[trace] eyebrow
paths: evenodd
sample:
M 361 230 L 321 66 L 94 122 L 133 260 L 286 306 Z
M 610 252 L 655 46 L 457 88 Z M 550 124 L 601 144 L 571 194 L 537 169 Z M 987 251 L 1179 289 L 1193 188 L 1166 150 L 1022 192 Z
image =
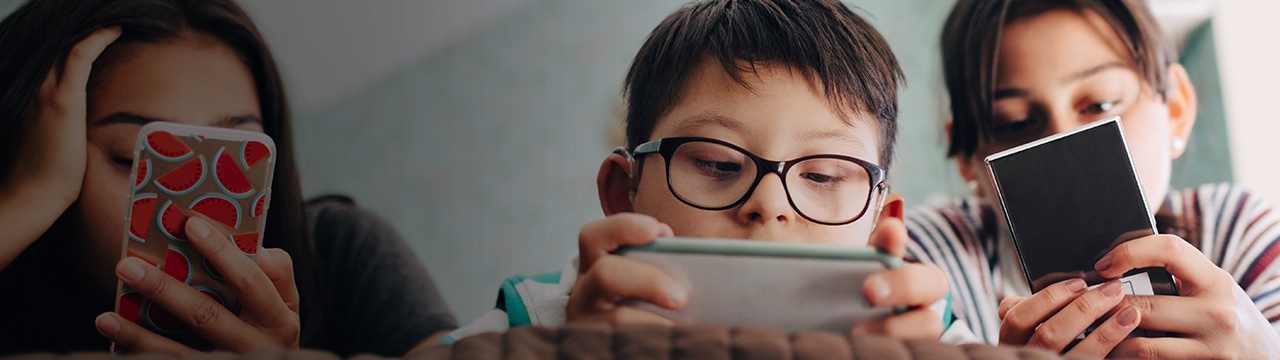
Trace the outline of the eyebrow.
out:
M 676 129 L 676 133 L 688 133 L 700 128 L 712 126 L 722 127 L 731 130 L 740 134 L 745 133 L 745 125 L 737 120 L 712 112 L 709 112 L 689 117 L 686 122 Z M 817 130 L 804 133 L 799 137 L 803 141 L 834 140 L 847 143 L 856 147 L 860 147 L 865 145 L 861 142 L 847 134 L 836 131 L 824 130 Z
M 683 124 L 676 129 L 676 133 L 686 133 L 701 128 L 712 126 L 722 127 L 740 133 L 744 132 L 745 127 L 741 122 L 725 116 L 711 112 L 707 112 L 689 117 Z
M 1060 83 L 1066 84 L 1073 83 L 1105 71 L 1120 68 L 1126 67 L 1123 63 L 1117 62 L 1109 62 L 1069 75 L 1063 78 Z M 994 91 L 994 96 L 993 100 L 1000 100 L 1013 97 L 1022 98 L 1028 97 L 1029 93 L 1026 90 L 1018 88 L 1001 88 Z
M 172 120 L 166 119 L 148 117 L 136 114 L 124 112 L 119 112 L 107 116 L 94 123 L 93 127 L 103 126 L 113 124 L 132 124 L 141 126 L 153 122 L 161 121 L 168 122 L 172 122 Z M 213 126 L 220 127 L 232 127 L 247 123 L 257 123 L 262 124 L 263 122 L 257 115 L 239 115 L 225 117 L 217 121 Z

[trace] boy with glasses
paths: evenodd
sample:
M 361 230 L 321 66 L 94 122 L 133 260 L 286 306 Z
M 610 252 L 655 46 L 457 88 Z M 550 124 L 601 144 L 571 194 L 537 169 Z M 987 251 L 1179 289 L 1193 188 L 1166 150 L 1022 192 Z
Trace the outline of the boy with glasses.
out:
M 662 236 L 705 237 L 877 247 L 901 257 L 909 240 L 902 221 L 902 197 L 888 193 L 885 178 L 896 132 L 897 86 L 903 75 L 887 43 L 870 25 L 836 0 L 714 0 L 689 4 L 667 17 L 650 35 L 635 58 L 626 79 L 628 147 L 620 148 L 604 160 L 597 177 L 600 201 L 607 218 L 587 224 L 580 232 L 579 255 L 562 272 L 510 279 L 503 284 L 497 308 L 445 338 L 446 342 L 473 334 L 527 324 L 556 326 L 567 322 L 672 323 L 659 316 L 621 303 L 625 299 L 638 299 L 671 309 L 683 308 L 691 292 L 660 269 L 613 254 L 622 246 L 647 244 Z M 863 290 L 870 304 L 883 307 L 906 306 L 907 311 L 856 325 L 852 334 L 875 333 L 894 337 L 957 340 L 971 337 L 966 326 L 942 318 L 948 284 L 939 267 L 911 264 L 869 276 Z

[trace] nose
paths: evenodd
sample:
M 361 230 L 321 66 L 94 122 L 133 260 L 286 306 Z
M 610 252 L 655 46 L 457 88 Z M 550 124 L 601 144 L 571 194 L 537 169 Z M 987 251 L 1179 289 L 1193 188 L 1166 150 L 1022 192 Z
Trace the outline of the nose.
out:
M 773 222 L 786 223 L 795 220 L 797 216 L 789 201 L 781 178 L 775 173 L 766 175 L 761 180 L 748 199 L 737 209 L 739 220 L 746 224 L 757 223 L 763 225 Z

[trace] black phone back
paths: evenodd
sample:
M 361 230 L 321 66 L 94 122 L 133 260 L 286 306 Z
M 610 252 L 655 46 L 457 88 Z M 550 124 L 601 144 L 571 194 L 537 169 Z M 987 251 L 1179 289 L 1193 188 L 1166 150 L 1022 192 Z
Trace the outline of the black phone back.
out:
M 1032 291 L 1069 278 L 1084 278 L 1091 286 L 1105 281 L 1093 268 L 1096 261 L 1122 242 L 1156 233 L 1154 220 L 1148 209 L 1143 191 L 1128 151 L 1117 116 L 991 155 L 987 159 L 1006 219 Z M 1125 275 L 1145 274 L 1153 288 L 1136 290 L 1138 294 L 1176 294 L 1171 276 L 1162 268 L 1138 269 Z M 1132 294 L 1134 290 L 1126 283 L 1126 290 Z

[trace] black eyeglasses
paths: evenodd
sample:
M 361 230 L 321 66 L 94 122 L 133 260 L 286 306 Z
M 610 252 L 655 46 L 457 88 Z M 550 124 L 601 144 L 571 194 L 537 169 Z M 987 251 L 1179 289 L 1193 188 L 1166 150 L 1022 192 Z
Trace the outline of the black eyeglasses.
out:
M 668 187 L 673 195 L 684 203 L 699 209 L 716 211 L 732 208 L 746 201 L 766 174 L 776 173 L 782 181 L 792 208 L 805 219 L 824 225 L 846 225 L 861 218 L 869 207 L 873 193 L 882 196 L 887 189 L 884 169 L 874 164 L 853 157 L 831 154 L 811 155 L 788 161 L 774 161 L 766 160 L 730 143 L 713 139 L 697 137 L 671 137 L 644 143 L 637 146 L 632 154 L 638 160 L 644 155 L 658 153 L 665 158 Z

